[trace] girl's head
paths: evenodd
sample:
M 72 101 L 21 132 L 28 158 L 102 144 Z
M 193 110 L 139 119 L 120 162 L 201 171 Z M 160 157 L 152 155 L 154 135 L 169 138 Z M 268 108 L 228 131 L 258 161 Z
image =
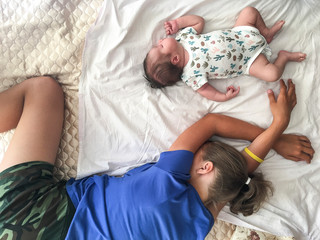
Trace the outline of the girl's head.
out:
M 144 67 L 145 77 L 150 83 L 151 87 L 156 88 L 161 88 L 167 86 L 173 85 L 180 80 L 183 68 L 183 48 L 175 39 L 171 38 L 160 39 L 156 46 L 152 48 L 146 56 L 143 63 Z
M 246 160 L 239 151 L 229 145 L 219 142 L 208 142 L 199 150 L 200 158 L 204 161 L 208 161 L 212 163 L 216 172 L 214 182 L 209 186 L 208 193 L 208 198 L 204 203 L 208 208 L 212 207 L 216 209 L 221 204 L 230 203 L 230 211 L 236 214 L 241 213 L 245 216 L 250 215 L 254 212 L 258 211 L 262 204 L 266 199 L 271 192 L 272 194 L 272 187 L 270 182 L 264 180 L 261 173 L 247 174 L 247 165 Z M 249 176 L 251 181 L 246 185 Z

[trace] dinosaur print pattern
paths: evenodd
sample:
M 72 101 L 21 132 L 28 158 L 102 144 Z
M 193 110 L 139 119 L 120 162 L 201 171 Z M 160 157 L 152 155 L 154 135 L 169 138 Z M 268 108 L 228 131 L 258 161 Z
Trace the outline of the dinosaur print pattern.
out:
M 183 71 L 181 78 L 185 83 L 196 91 L 209 81 L 208 79 L 230 78 L 249 73 L 249 69 L 252 63 L 260 53 L 270 53 L 270 50 L 265 39 L 256 28 L 248 26 L 241 26 L 231 29 L 214 31 L 206 34 L 197 34 L 196 30 L 191 27 L 184 28 L 177 33 L 176 40 L 181 43 L 184 48 L 189 52 L 189 60 Z

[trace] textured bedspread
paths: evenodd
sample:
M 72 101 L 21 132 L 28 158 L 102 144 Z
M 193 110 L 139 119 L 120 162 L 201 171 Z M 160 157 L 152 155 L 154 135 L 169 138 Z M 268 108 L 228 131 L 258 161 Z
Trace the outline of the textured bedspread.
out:
M 1 56 L 0 61 L 0 92 L 32 76 L 49 75 L 54 76 L 62 86 L 65 93 L 65 120 L 62 139 L 58 156 L 56 163 L 56 176 L 59 178 L 68 178 L 76 176 L 78 153 L 78 85 L 81 72 L 81 59 L 84 43 L 85 36 L 90 26 L 95 20 L 102 2 L 102 0 L 91 0 L 87 1 L 77 0 L 29 0 L 23 1 L 1 0 L 0 7 L 0 52 Z M 0 135 L 0 159 L 11 138 L 13 130 Z

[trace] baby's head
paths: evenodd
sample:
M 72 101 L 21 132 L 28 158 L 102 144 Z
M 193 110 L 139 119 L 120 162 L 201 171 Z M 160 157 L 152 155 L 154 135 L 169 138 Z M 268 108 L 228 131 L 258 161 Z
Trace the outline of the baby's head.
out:
M 154 47 L 149 51 L 144 60 L 143 65 L 144 65 L 145 77 L 153 88 L 160 88 L 173 85 L 181 79 L 183 67 L 180 48 L 182 47 L 175 39 L 171 38 L 167 38 L 159 40 L 158 45 Z

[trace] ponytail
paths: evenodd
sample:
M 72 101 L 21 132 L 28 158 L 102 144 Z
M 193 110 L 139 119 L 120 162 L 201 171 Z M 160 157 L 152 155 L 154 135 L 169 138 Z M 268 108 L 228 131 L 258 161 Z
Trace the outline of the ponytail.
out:
M 273 190 L 271 182 L 264 180 L 262 173 L 258 172 L 250 175 L 251 180 L 250 180 L 249 184 L 244 184 L 240 190 L 238 194 L 234 199 L 230 201 L 230 211 L 236 214 L 241 213 L 245 216 L 251 215 L 253 213 L 258 211 L 263 203 L 268 197 L 272 192 Z
M 223 204 L 230 203 L 230 211 L 236 214 L 241 213 L 245 216 L 251 215 L 254 212 L 258 211 L 262 204 L 272 192 L 272 187 L 271 182 L 264 180 L 262 173 L 258 173 L 250 174 L 251 181 L 246 184 L 248 179 L 247 168 L 247 164 L 246 160 L 241 153 L 231 146 L 220 142 L 207 142 L 201 149 L 202 159 L 205 161 L 211 161 L 213 164 L 217 172 L 214 183 L 209 188 L 209 197 L 204 203 L 206 207 L 210 207 L 217 208 L 221 203 Z

